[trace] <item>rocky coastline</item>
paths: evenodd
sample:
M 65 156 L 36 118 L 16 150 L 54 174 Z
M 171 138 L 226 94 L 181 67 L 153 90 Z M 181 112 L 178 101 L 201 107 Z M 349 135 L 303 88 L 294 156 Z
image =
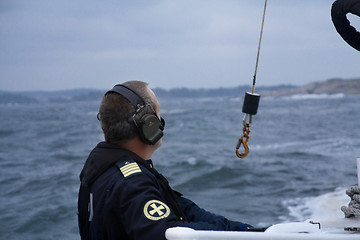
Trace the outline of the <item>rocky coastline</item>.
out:
M 291 88 L 276 89 L 268 91 L 266 90 L 260 93 L 263 96 L 280 96 L 297 95 L 320 94 L 337 94 L 341 93 L 346 94 L 360 94 L 360 78 L 352 79 L 342 79 L 338 78 L 336 79 L 331 79 L 324 81 L 313 82 L 305 85 Z

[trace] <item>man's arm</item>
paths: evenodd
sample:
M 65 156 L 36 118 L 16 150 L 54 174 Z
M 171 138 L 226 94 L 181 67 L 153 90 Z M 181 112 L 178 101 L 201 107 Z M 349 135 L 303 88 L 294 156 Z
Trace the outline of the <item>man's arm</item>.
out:
M 246 231 L 252 228 L 252 226 L 247 224 L 241 223 L 242 222 L 231 221 L 224 217 L 216 215 L 205 210 L 201 208 L 189 199 L 179 196 L 178 199 L 181 207 L 187 217 L 188 223 L 179 223 L 183 226 L 187 226 L 196 230 L 212 230 L 235 231 Z

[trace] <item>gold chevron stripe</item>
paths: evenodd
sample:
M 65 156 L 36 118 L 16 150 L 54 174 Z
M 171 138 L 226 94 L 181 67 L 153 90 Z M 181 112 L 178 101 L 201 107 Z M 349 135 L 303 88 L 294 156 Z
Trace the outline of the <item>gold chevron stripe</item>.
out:
M 125 178 L 126 177 L 130 176 L 136 173 L 140 173 L 141 171 L 141 170 L 138 165 L 137 163 L 130 163 L 120 168 L 121 171 Z

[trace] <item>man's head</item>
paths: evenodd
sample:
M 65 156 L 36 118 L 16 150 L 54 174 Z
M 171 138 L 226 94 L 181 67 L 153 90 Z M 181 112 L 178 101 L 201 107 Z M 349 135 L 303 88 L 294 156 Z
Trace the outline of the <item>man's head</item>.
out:
M 99 111 L 101 126 L 103 130 L 106 142 L 116 144 L 121 144 L 137 137 L 140 137 L 144 143 L 152 145 L 158 142 L 162 135 L 163 124 L 158 116 L 159 108 L 159 104 L 154 93 L 148 87 L 147 83 L 139 81 L 129 81 L 119 85 L 117 85 L 111 90 L 106 93 L 101 103 Z

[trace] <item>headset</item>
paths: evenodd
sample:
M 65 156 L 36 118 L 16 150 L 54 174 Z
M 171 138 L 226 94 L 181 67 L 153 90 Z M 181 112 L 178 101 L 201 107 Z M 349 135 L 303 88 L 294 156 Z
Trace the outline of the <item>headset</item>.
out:
M 144 99 L 131 88 L 121 84 L 116 84 L 112 89 L 105 93 L 106 96 L 109 93 L 116 93 L 124 97 L 132 104 L 135 109 L 135 111 L 132 116 L 132 119 L 138 131 L 139 135 L 143 142 L 147 144 L 152 145 L 156 144 L 162 137 L 165 124 L 164 118 L 159 118 L 151 105 L 145 103 Z M 143 115 L 139 121 L 135 119 L 136 115 L 142 111 L 146 106 L 150 106 L 154 112 L 151 114 L 147 114 Z

